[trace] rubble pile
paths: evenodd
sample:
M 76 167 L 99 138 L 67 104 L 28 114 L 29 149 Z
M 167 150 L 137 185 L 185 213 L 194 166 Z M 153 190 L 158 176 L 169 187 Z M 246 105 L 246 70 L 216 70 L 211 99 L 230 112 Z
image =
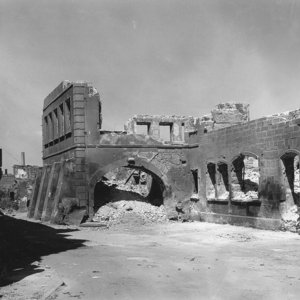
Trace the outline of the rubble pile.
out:
M 94 217 L 92 222 L 97 222 L 104 223 L 108 226 L 116 225 L 123 223 L 133 223 L 139 225 L 150 223 L 162 223 L 168 221 L 165 210 L 163 205 L 159 207 L 152 205 L 148 203 L 137 201 L 130 201 L 122 200 L 115 202 L 111 202 L 99 208 Z
M 106 179 L 102 181 L 106 185 L 114 188 L 121 191 L 133 192 L 139 194 L 144 197 L 148 196 L 152 182 L 152 176 L 142 171 L 133 170 L 124 168 L 118 168 L 115 170 L 111 171 L 105 175 Z
M 236 191 L 234 197 L 233 201 L 234 200 L 243 201 L 250 201 L 257 200 L 258 198 L 258 193 L 255 191 L 251 191 L 251 190 L 246 193 L 245 193 L 241 191 Z
M 282 230 L 287 231 L 295 232 L 299 232 L 300 234 L 300 217 L 298 209 L 299 208 L 295 205 L 294 205 L 286 212 L 282 214 Z
M 107 180 L 102 182 L 106 185 L 110 187 L 113 187 L 118 190 L 123 191 L 133 192 L 139 194 L 144 197 L 146 197 L 149 193 L 149 191 L 147 185 L 141 185 L 127 184 L 123 181 L 119 180 Z

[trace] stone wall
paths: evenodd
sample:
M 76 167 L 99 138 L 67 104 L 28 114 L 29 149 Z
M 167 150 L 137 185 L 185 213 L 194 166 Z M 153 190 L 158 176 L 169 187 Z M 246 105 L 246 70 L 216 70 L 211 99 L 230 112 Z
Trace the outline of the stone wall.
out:
M 239 222 L 245 225 L 273 227 L 278 225 L 277 220 L 294 205 L 299 205 L 299 196 L 300 110 L 284 113 L 249 121 L 249 106 L 241 103 L 226 103 L 217 105 L 210 114 L 201 118 L 178 116 L 136 115 L 125 124 L 125 131 L 111 132 L 101 130 L 102 119 L 100 97 L 96 90 L 87 82 L 63 82 L 44 100 L 43 119 L 43 151 L 44 167 L 36 182 L 29 212 L 29 216 L 44 220 L 55 220 L 55 215 L 64 199 L 74 199 L 69 201 L 86 210 L 91 218 L 94 213 L 94 201 L 95 187 L 105 174 L 118 167 L 126 167 L 152 174 L 163 188 L 164 204 L 169 217 L 176 216 L 178 206 L 187 212 L 192 208 L 198 219 L 213 220 L 220 222 Z
M 285 188 L 280 164 L 282 156 L 286 153 L 294 153 L 294 155 L 298 155 L 300 147 L 300 119 L 297 113 L 289 113 L 288 116 L 295 116 L 290 118 L 284 118 L 278 115 L 266 117 L 241 124 L 228 127 L 199 134 L 199 157 L 202 181 L 201 179 L 202 192 L 200 192 L 201 206 L 204 211 L 217 212 L 225 214 L 235 214 L 249 216 L 257 216 L 267 218 L 280 218 L 280 213 L 286 207 L 285 194 Z M 239 203 L 244 199 L 239 199 L 233 195 L 238 184 L 238 178 L 232 174 L 237 167 L 235 163 L 240 155 L 257 158 L 258 163 L 258 167 L 252 166 L 252 170 L 243 175 L 245 180 L 251 181 L 250 176 L 255 181 L 259 180 L 258 184 L 257 193 L 258 199 L 247 199 L 251 201 L 243 204 Z M 211 195 L 209 199 L 204 191 L 211 191 L 212 187 L 207 182 L 208 172 L 208 165 L 213 163 L 217 166 L 220 162 L 225 163 L 228 167 L 228 172 L 230 187 L 228 200 L 225 205 L 216 203 Z

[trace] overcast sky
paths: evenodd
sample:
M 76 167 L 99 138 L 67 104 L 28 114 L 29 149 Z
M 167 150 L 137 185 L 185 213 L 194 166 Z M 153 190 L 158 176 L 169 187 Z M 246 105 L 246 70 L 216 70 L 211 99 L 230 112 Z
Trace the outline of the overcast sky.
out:
M 110 1 L 92 0 L 45 0 L 0 0 L 0 145 L 3 149 L 3 168 L 10 168 L 14 164 L 20 163 L 20 151 L 26 151 L 26 164 L 42 164 L 41 155 L 42 148 L 41 121 L 43 98 L 64 79 L 92 81 L 100 93 L 103 104 L 103 129 L 121 130 L 126 120 L 135 114 L 171 114 L 200 116 L 210 112 L 214 105 L 226 101 L 249 102 L 251 119 L 283 111 L 300 108 L 300 0 L 160 0 Z

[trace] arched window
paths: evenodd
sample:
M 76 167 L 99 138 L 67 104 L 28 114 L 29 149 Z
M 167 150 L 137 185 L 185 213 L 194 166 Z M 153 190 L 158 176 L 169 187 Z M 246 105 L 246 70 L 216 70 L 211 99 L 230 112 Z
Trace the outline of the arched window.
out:
M 223 162 L 219 162 L 216 164 L 211 162 L 207 164 L 206 183 L 206 194 L 207 200 L 220 200 L 220 201 L 229 199 L 229 190 L 228 171 L 228 167 L 227 163 Z
M 288 152 L 281 156 L 281 164 L 282 178 L 283 184 L 285 188 L 285 199 L 290 205 L 294 205 L 295 204 L 299 206 L 300 206 L 299 195 L 300 197 L 300 187 L 299 164 L 299 156 L 297 153 L 293 152 Z
M 259 169 L 259 164 L 258 159 L 255 155 L 245 154 L 241 154 L 233 160 L 232 164 L 231 177 L 232 199 L 238 201 L 249 201 L 258 200 L 258 196 L 259 176 L 260 178 Z

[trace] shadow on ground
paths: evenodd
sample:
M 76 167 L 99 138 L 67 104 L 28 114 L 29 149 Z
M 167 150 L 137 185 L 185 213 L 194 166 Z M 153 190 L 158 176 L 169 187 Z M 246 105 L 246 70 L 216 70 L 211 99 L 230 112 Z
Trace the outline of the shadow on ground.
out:
M 36 262 L 40 261 L 41 257 L 52 254 L 81 247 L 83 247 L 86 240 L 72 239 L 68 239 L 68 232 L 76 231 L 73 229 L 57 229 L 41 224 L 13 218 L 5 215 L 6 216 L 0 216 L 0 287 L 16 282 L 29 275 L 43 271 Z

